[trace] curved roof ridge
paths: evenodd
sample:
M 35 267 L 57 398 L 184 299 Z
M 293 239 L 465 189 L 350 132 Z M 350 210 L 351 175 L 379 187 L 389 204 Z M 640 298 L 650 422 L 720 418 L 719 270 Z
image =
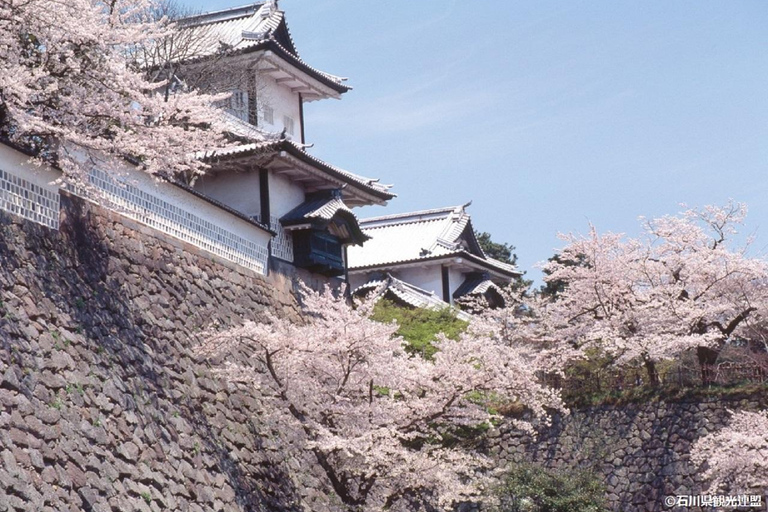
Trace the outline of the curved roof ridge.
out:
M 285 12 L 275 8 L 268 2 L 258 2 L 243 6 L 191 16 L 177 20 L 180 30 L 201 30 L 201 44 L 197 55 L 183 59 L 184 63 L 191 63 L 218 55 L 223 51 L 230 55 L 236 55 L 261 50 L 271 50 L 288 63 L 340 94 L 349 91 L 352 87 L 345 84 L 346 78 L 321 71 L 301 59 L 285 19 Z M 210 30 L 204 29 L 211 26 Z M 264 10 L 269 7 L 269 11 Z
M 413 218 L 406 222 L 411 222 L 424 221 L 420 217 L 424 216 L 435 215 L 443 213 L 450 213 L 458 210 L 459 209 L 464 209 L 466 205 L 461 205 L 457 206 L 454 206 L 438 208 L 409 212 L 372 217 L 360 220 L 361 224 L 368 223 L 379 222 L 389 220 L 398 220 L 403 219 L 405 224 L 406 223 L 405 219 Z M 374 229 L 373 227 L 369 229 Z
M 254 14 L 260 10 L 267 2 L 256 2 L 249 4 L 240 6 L 194 14 L 180 18 L 176 22 L 188 27 L 200 26 L 206 24 L 230 20 Z
M 395 277 L 391 273 L 387 272 L 383 276 L 371 279 L 353 290 L 353 294 L 357 294 L 368 291 L 377 291 L 377 300 L 389 292 L 403 302 L 413 307 L 420 308 L 439 310 L 446 308 L 451 308 L 455 311 L 457 318 L 468 322 L 471 318 L 470 314 L 452 306 L 444 301 L 433 292 L 424 289 Z

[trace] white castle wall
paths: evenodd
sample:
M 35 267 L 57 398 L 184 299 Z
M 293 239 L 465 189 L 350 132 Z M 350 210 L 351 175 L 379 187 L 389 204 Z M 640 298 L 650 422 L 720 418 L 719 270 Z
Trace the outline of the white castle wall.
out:
M 262 274 L 268 272 L 268 250 L 271 234 L 239 217 L 200 198 L 168 182 L 160 181 L 126 164 L 120 171 L 120 176 L 97 169 L 89 175 L 91 191 L 80 190 L 75 193 L 86 196 L 126 216 L 223 258 Z M 61 177 L 61 172 L 49 167 L 32 165 L 28 156 L 0 143 L 0 209 L 55 229 L 59 226 L 60 203 L 59 196 L 60 185 L 52 182 Z

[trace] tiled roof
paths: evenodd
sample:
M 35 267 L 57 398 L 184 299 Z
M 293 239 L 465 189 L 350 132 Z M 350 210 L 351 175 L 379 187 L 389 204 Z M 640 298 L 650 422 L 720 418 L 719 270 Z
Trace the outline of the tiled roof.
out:
M 255 154 L 265 154 L 284 151 L 301 160 L 325 172 L 338 180 L 361 189 L 382 199 L 387 200 L 392 199 L 396 195 L 388 191 L 392 186 L 382 184 L 376 179 L 367 178 L 336 167 L 321 160 L 306 152 L 303 145 L 289 139 L 271 138 L 260 141 L 222 149 L 205 151 L 198 154 L 198 157 L 209 160 L 244 157 Z
M 345 236 L 349 237 L 348 242 L 361 244 L 371 238 L 360 230 L 358 219 L 339 196 L 325 194 L 325 197 L 310 198 L 306 201 L 290 211 L 280 219 L 281 224 L 286 227 L 309 224 L 315 227 L 324 227 L 337 216 L 345 220 L 347 225 Z
M 294 225 L 311 219 L 330 220 L 340 211 L 347 213 L 354 216 L 354 213 L 345 205 L 341 199 L 334 197 L 327 197 L 307 201 L 298 206 L 280 218 L 283 225 Z
M 217 54 L 234 54 L 267 49 L 273 50 L 288 62 L 339 92 L 346 92 L 352 88 L 343 83 L 346 79 L 320 71 L 310 66 L 300 58 L 285 22 L 284 12 L 275 8 L 273 2 L 264 2 L 179 19 L 179 26 L 185 31 L 194 31 L 193 37 L 197 46 L 194 50 L 192 60 L 204 59 Z
M 432 292 L 424 290 L 409 283 L 405 282 L 388 274 L 383 277 L 378 279 L 373 279 L 355 289 L 353 294 L 364 294 L 372 292 L 377 292 L 379 297 L 391 294 L 397 299 L 413 307 L 438 310 L 448 307 L 449 305 Z M 466 313 L 456 309 L 457 317 L 468 322 L 471 317 Z
M 466 295 L 472 295 L 485 294 L 488 290 L 493 290 L 500 293 L 499 287 L 492 281 L 486 277 L 479 277 L 475 278 L 467 278 L 453 294 L 454 300 Z
M 364 219 L 359 223 L 366 234 L 373 238 L 362 247 L 349 248 L 349 269 L 359 269 L 381 267 L 399 264 L 438 259 L 445 257 L 462 257 L 482 266 L 510 276 L 519 274 L 515 267 L 487 257 L 480 248 L 474 236 L 469 215 L 466 211 L 467 205 L 436 209 Z

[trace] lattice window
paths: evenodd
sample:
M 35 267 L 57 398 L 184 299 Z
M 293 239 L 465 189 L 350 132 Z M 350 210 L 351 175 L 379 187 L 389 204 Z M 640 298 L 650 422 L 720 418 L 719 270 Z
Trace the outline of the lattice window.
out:
M 294 259 L 293 248 L 293 241 L 292 234 L 284 229 L 277 217 L 271 217 L 270 227 L 278 234 L 272 239 L 271 250 L 273 256 L 292 263 Z
M 262 274 L 266 274 L 268 266 L 268 248 L 246 239 L 203 218 L 127 183 L 120 182 L 103 171 L 92 171 L 89 177 L 90 184 L 100 191 L 111 205 L 121 213 L 163 232 Z
M 248 107 L 248 93 L 240 90 L 236 90 L 232 92 L 229 104 L 229 112 L 236 117 L 246 122 L 249 122 Z
M 58 190 L 52 191 L 44 188 L 20 177 L 0 169 L 0 209 L 57 230 L 59 225 L 60 200 Z
M 293 238 L 291 233 L 285 230 L 277 217 L 271 215 L 270 219 L 269 226 L 277 234 L 272 238 L 271 247 L 271 255 L 277 258 L 290 262 L 294 262 L 293 243 Z M 263 223 L 259 215 L 255 216 L 256 220 Z

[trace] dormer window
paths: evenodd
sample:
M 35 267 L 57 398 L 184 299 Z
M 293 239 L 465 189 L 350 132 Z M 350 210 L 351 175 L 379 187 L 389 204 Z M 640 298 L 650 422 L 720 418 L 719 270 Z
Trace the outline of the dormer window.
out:
M 314 192 L 306 195 L 306 201 L 280 218 L 282 227 L 293 234 L 293 263 L 298 267 L 330 276 L 343 275 L 345 268 L 344 245 L 360 245 L 370 238 L 360 230 L 356 217 L 343 202 L 341 189 Z

